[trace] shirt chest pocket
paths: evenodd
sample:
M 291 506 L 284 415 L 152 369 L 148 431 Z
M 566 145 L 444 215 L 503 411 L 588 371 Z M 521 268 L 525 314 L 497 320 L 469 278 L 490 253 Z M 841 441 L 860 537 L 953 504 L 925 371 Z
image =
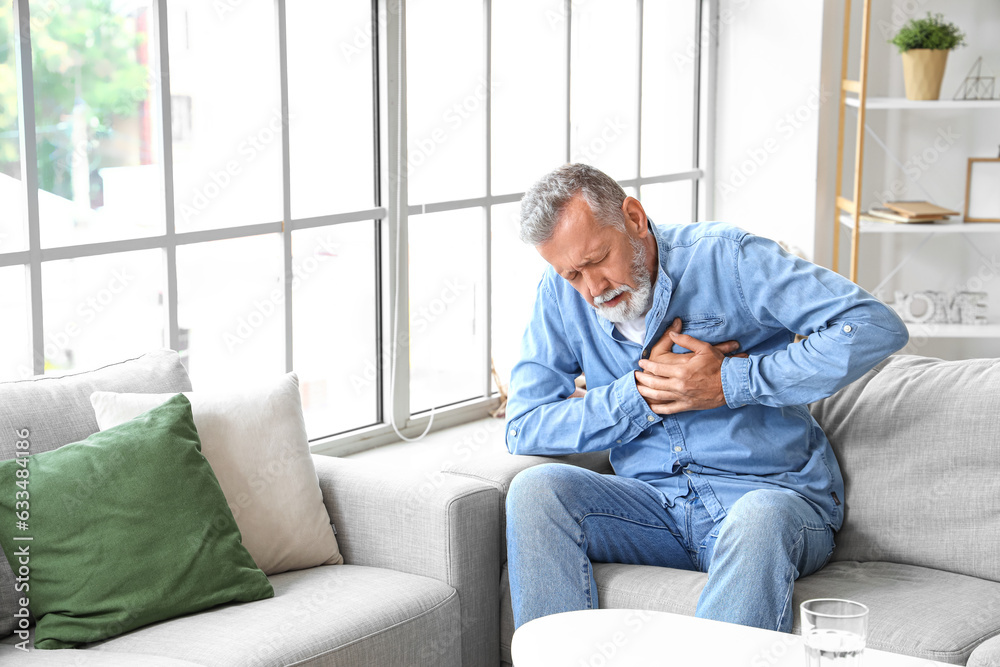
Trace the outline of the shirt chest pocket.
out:
M 703 341 L 713 344 L 723 342 L 725 319 L 722 315 L 706 313 L 687 315 L 681 315 L 682 327 L 681 332 Z M 675 344 L 671 351 L 675 353 L 683 353 L 690 351 Z

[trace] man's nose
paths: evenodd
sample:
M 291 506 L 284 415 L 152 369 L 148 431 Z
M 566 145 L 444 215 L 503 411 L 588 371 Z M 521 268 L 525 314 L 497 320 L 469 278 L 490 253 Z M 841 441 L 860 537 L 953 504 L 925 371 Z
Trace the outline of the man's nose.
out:
M 608 285 L 607 281 L 603 276 L 592 273 L 585 273 L 584 275 L 588 289 L 592 298 L 600 296 L 607 291 Z

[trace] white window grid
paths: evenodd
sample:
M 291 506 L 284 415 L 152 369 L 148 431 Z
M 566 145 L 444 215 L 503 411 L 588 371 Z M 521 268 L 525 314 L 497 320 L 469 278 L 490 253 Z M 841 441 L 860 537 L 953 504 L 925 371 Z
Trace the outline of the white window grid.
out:
M 160 112 L 155 130 L 160 152 L 165 233 L 148 237 L 45 248 L 41 247 L 29 0 L 14 0 L 14 25 L 19 27 L 14 45 L 18 95 L 22 209 L 27 227 L 28 250 L 0 253 L 0 267 L 24 265 L 28 276 L 33 373 L 44 373 L 44 339 L 41 273 L 45 262 L 151 249 L 164 250 L 166 263 L 166 313 L 169 348 L 178 349 L 180 342 L 177 295 L 177 248 L 183 245 L 279 233 L 283 239 L 285 368 L 293 371 L 292 232 L 353 222 L 375 221 L 376 312 L 378 407 L 376 424 L 312 439 L 313 452 L 344 455 L 397 440 L 389 415 L 405 435 L 420 434 L 428 424 L 429 412 L 410 414 L 409 364 L 397 362 L 392 383 L 389 377 L 393 346 L 398 359 L 408 359 L 408 335 L 392 342 L 393 322 L 408 323 L 407 298 L 394 299 L 397 288 L 402 297 L 408 294 L 407 253 L 395 249 L 407 247 L 408 217 L 438 212 L 478 208 L 484 211 L 486 244 L 483 268 L 486 288 L 485 337 L 482 359 L 486 379 L 479 396 L 434 410 L 437 429 L 485 417 L 498 403 L 491 375 L 491 346 L 492 206 L 520 201 L 523 192 L 495 194 L 492 188 L 492 104 L 492 0 L 483 0 L 485 64 L 485 196 L 401 206 L 392 203 L 408 201 L 406 177 L 406 90 L 405 43 L 406 0 L 372 0 L 374 173 L 376 207 L 303 219 L 291 217 L 286 0 L 274 0 L 281 112 L 282 221 L 178 233 L 175 228 L 170 81 L 167 30 L 167 0 L 154 0 L 153 31 L 157 68 L 153 98 Z M 696 0 L 692 162 L 694 169 L 641 177 L 642 130 L 643 0 L 636 0 L 637 97 L 636 177 L 617 181 L 625 188 L 635 188 L 641 200 L 643 185 L 690 181 L 693 220 L 712 218 L 715 84 L 719 0 Z M 566 34 L 565 97 L 566 162 L 571 152 L 572 19 L 573 0 L 564 0 Z

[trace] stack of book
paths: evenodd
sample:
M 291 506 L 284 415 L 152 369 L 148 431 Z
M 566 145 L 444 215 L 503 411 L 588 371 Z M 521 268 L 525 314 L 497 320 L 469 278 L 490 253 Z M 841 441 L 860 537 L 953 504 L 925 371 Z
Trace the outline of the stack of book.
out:
M 885 207 L 875 207 L 860 216 L 861 220 L 865 221 L 885 223 L 931 223 L 948 220 L 950 216 L 959 214 L 958 212 L 946 209 L 926 201 L 897 201 L 895 202 L 886 202 Z

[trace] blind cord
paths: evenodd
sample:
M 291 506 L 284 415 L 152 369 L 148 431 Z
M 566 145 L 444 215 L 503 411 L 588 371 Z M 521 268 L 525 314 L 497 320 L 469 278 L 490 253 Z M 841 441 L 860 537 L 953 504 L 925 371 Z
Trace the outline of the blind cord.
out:
M 429 421 L 423 432 L 415 438 L 410 438 L 402 434 L 395 421 L 395 404 L 396 396 L 394 392 L 398 351 L 398 332 L 400 316 L 398 310 L 400 295 L 399 285 L 400 267 L 400 247 L 398 231 L 405 203 L 402 196 L 402 188 L 397 187 L 395 193 L 397 217 L 397 234 L 394 252 L 394 263 L 395 271 L 394 282 L 393 327 L 389 385 L 390 397 L 390 423 L 396 435 L 402 440 L 408 442 L 417 442 L 425 437 L 433 425 L 435 414 L 435 407 L 431 408 Z M 397 70 L 397 100 L 402 101 L 404 93 L 404 16 L 401 8 L 397 21 L 398 27 L 397 49 L 398 53 Z M 403 131 L 405 124 L 404 115 L 400 110 L 397 114 L 397 140 L 396 153 L 393 157 L 393 164 L 399 175 L 398 183 L 407 177 L 404 170 L 408 167 L 403 159 Z

